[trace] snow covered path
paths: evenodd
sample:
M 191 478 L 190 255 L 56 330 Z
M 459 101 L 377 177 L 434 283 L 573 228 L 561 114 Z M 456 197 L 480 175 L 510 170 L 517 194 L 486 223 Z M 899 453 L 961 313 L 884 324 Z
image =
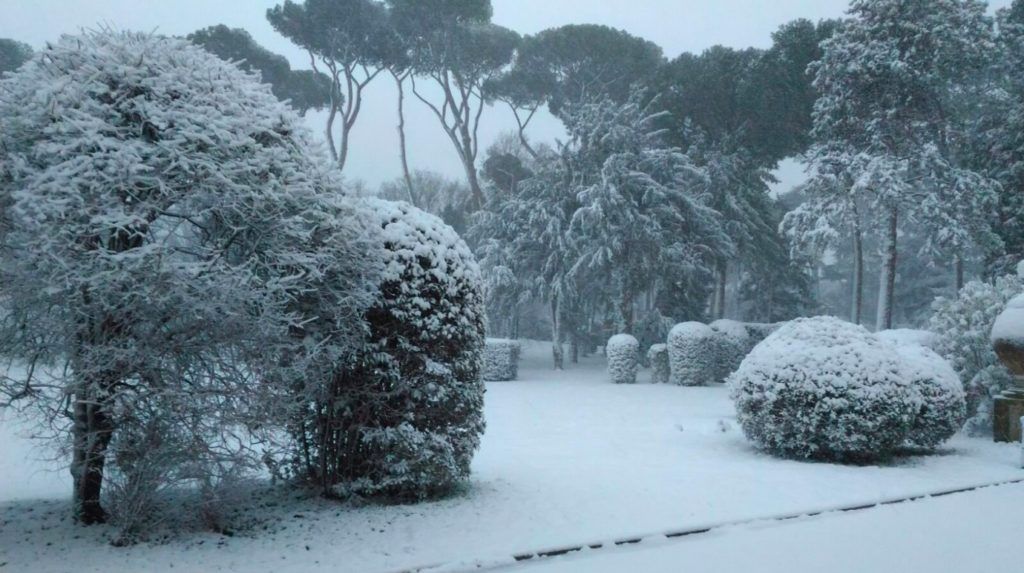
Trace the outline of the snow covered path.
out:
M 118 549 L 103 543 L 111 531 L 96 527 L 83 532 L 65 519 L 66 472 L 39 473 L 39 466 L 16 462 L 32 451 L 0 422 L 0 562 L 10 571 L 62 572 L 72 569 L 66 559 L 73 556 L 75 571 L 230 571 L 291 573 L 301 571 L 383 572 L 433 564 L 497 563 L 523 552 L 822 508 L 859 504 L 1024 477 L 1017 447 L 959 437 L 938 455 L 897 460 L 885 466 L 855 467 L 778 460 L 752 450 L 735 426 L 733 410 L 724 388 L 687 388 L 654 385 L 618 386 L 609 383 L 600 357 L 559 374 L 549 369 L 550 347 L 537 344 L 526 347 L 519 382 L 489 384 L 486 402 L 488 429 L 474 464 L 474 477 L 466 492 L 450 499 L 413 506 L 346 506 L 319 500 L 269 501 L 260 512 L 271 521 L 268 529 L 228 538 L 207 533 L 167 543 Z M 975 530 L 971 539 L 985 536 L 984 530 Z
M 784 573 L 826 571 L 830 573 L 902 573 L 922 571 L 933 573 L 985 573 L 1020 570 L 1020 542 L 1024 529 L 1024 483 L 880 507 L 849 513 L 833 513 L 782 522 L 763 522 L 710 532 L 704 535 L 571 555 L 507 568 L 518 573 L 565 573 L 583 571 L 590 573 L 619 573 L 626 570 L 652 573 L 754 571 L 761 573 Z

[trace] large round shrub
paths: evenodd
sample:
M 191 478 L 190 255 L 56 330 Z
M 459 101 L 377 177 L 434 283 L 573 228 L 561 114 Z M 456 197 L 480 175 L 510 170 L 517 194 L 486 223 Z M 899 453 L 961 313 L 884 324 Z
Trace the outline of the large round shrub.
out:
M 618 384 L 634 384 L 639 366 L 639 341 L 630 334 L 618 334 L 611 337 L 607 342 L 606 349 L 608 369 L 612 382 Z
M 847 462 L 863 462 L 886 457 L 903 444 L 916 414 L 918 401 L 914 389 L 904 376 L 900 356 L 863 328 L 829 316 L 795 320 L 783 326 L 754 349 L 730 378 L 731 393 L 744 434 L 758 447 L 779 456 Z
M 384 272 L 377 300 L 366 314 L 369 331 L 358 364 L 346 371 L 335 392 L 336 428 L 334 447 L 337 478 L 334 491 L 340 495 L 384 496 L 399 499 L 420 499 L 445 493 L 470 475 L 470 463 L 484 429 L 481 369 L 484 344 L 484 309 L 480 275 L 474 257 L 453 229 L 437 218 L 405 203 L 368 199 L 363 202 L 365 217 L 379 229 L 377 236 L 384 248 Z
M 670 379 L 673 384 L 685 386 L 699 386 L 714 380 L 716 368 L 716 346 L 712 329 L 703 323 L 695 322 L 679 323 L 669 332 L 668 345 L 670 368 Z
M 894 347 L 902 362 L 904 370 L 904 376 L 913 386 L 919 397 L 919 408 L 913 424 L 907 437 L 907 445 L 920 448 L 934 448 L 947 440 L 959 431 L 966 420 L 966 400 L 962 382 L 947 361 L 930 349 L 917 344 L 898 344 Z

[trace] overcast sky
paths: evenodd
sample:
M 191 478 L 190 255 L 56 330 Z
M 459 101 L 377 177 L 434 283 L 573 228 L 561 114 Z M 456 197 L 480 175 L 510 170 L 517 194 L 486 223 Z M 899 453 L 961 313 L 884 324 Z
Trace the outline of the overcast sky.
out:
M 770 45 L 770 34 L 784 23 L 800 17 L 816 20 L 842 16 L 848 0 L 494 0 L 494 22 L 525 34 L 570 23 L 594 23 L 619 28 L 659 44 L 670 58 L 684 52 L 699 52 L 713 45 L 763 48 Z M 294 67 L 308 68 L 306 55 L 274 32 L 265 19 L 266 9 L 278 4 L 279 0 L 3 0 L 3 15 L 0 19 L 0 37 L 13 38 L 37 47 L 60 35 L 103 24 L 129 30 L 154 31 L 169 35 L 182 35 L 216 23 L 245 29 L 262 45 L 289 58 Z M 371 187 L 401 175 L 397 147 L 395 92 L 391 78 L 381 75 L 366 92 L 363 109 L 354 132 L 345 176 L 366 181 Z M 438 171 L 454 177 L 463 176 L 455 152 L 434 118 L 421 102 L 407 99 L 407 133 L 412 167 Z M 514 123 L 508 110 L 499 106 L 486 112 L 481 125 L 481 151 L 502 132 L 513 129 Z M 557 120 L 546 115 L 536 118 L 528 133 L 533 140 L 549 141 L 562 134 Z M 801 180 L 800 168 L 788 163 L 779 174 L 784 188 Z M 323 130 L 324 114 L 309 113 L 308 122 L 319 136 Z M 994 0 L 991 4 L 996 7 L 1009 4 L 1010 0 Z

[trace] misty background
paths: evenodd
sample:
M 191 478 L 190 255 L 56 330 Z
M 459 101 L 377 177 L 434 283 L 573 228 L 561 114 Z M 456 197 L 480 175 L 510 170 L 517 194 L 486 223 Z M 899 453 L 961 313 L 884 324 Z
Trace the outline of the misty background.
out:
M 684 52 L 699 53 L 715 45 L 737 48 L 770 48 L 771 34 L 782 24 L 802 17 L 814 21 L 842 16 L 847 7 L 847 0 L 495 0 L 493 22 L 524 35 L 568 24 L 600 24 L 623 30 L 660 45 L 669 61 Z M 264 14 L 280 0 L 91 0 L 15 0 L 0 21 L 0 37 L 15 39 L 38 48 L 60 35 L 104 25 L 114 28 L 182 36 L 218 23 L 247 30 L 258 44 L 287 58 L 294 69 L 310 69 L 307 53 L 273 30 Z M 396 125 L 396 89 L 390 78 L 380 77 L 366 89 L 361 115 L 355 126 L 345 174 L 349 181 L 363 180 L 370 189 L 401 176 Z M 410 96 L 405 106 L 410 168 L 436 171 L 454 179 L 462 179 L 464 171 L 448 139 L 427 107 Z M 485 112 L 481 124 L 481 149 L 485 149 L 499 134 L 515 129 L 514 117 L 503 103 Z M 543 109 L 526 131 L 532 141 L 549 142 L 565 136 L 560 122 Z M 802 165 L 789 159 L 777 169 L 775 191 L 787 190 L 805 179 Z M 327 110 L 307 112 L 306 123 L 322 141 Z M 1008 5 L 1008 0 L 991 1 L 992 10 Z M 425 93 L 434 93 L 429 82 L 422 82 Z

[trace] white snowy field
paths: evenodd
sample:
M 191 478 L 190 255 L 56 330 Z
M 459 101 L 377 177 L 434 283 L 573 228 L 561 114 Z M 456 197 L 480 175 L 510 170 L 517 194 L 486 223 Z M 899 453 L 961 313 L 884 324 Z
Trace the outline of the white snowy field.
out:
M 0 571 L 231 571 L 292 573 L 302 571 L 382 572 L 442 564 L 457 570 L 510 562 L 512 555 L 750 519 L 853 505 L 1024 477 L 1017 447 L 958 437 L 936 456 L 902 458 L 884 466 L 856 467 L 777 460 L 751 449 L 736 426 L 725 388 L 690 388 L 651 385 L 619 386 L 608 383 L 601 357 L 592 357 L 562 373 L 550 371 L 550 346 L 537 343 L 525 347 L 519 382 L 489 383 L 486 404 L 488 429 L 474 464 L 474 477 L 464 493 L 447 500 L 412 506 L 347 506 L 320 500 L 266 499 L 267 527 L 229 537 L 202 533 L 163 543 L 115 549 L 105 542 L 113 533 L 103 528 L 78 529 L 66 519 L 66 471 L 45 472 L 46 463 L 24 461 L 34 456 L 31 443 L 16 437 L 16 424 L 0 422 Z M 657 571 L 657 558 L 670 565 L 688 547 L 707 570 L 734 570 L 747 553 L 769 559 L 774 549 L 767 546 L 751 552 L 749 546 L 791 535 L 791 552 L 806 549 L 799 539 L 821 528 L 833 537 L 846 530 L 846 519 L 865 520 L 865 535 L 887 524 L 918 526 L 912 517 L 900 518 L 901 505 L 858 513 L 791 521 L 777 527 L 752 526 L 708 534 L 646 552 L 646 543 L 636 547 L 636 568 L 628 551 L 613 550 L 592 563 L 586 555 L 520 566 L 546 571 L 615 570 Z M 935 543 L 956 543 L 966 552 L 982 551 L 987 531 L 965 516 L 963 527 L 957 525 L 963 504 L 955 501 L 949 510 L 938 508 L 951 539 Z M 1021 499 L 1024 488 L 1011 486 L 978 493 L 996 508 L 1001 505 L 990 496 Z M 854 558 L 864 547 L 848 547 Z M 974 499 L 963 494 L 942 499 Z
M 564 556 L 519 566 L 520 573 L 620 573 L 627 570 L 648 573 L 719 573 L 725 571 L 755 571 L 763 573 L 825 572 L 830 573 L 983 573 L 1019 571 L 1021 567 L 1019 548 L 1024 526 L 1024 484 L 1014 484 L 954 495 L 878 507 L 851 513 L 835 513 L 779 522 L 757 522 L 676 540 L 646 541 L 640 544 Z

